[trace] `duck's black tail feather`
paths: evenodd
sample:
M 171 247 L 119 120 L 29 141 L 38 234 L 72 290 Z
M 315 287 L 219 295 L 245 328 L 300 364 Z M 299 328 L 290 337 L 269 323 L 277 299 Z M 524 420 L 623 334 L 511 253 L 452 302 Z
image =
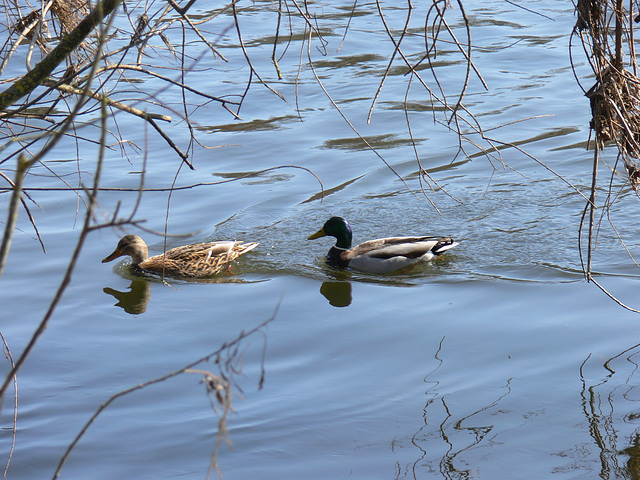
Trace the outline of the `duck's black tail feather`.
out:
M 431 250 L 434 255 L 439 255 L 452 248 L 459 244 L 450 238 L 444 238 L 439 240 L 435 246 Z

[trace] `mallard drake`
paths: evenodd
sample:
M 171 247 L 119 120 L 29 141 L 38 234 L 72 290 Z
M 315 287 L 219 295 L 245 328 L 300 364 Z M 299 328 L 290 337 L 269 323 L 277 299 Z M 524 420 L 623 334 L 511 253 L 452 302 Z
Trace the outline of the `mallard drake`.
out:
M 393 237 L 371 240 L 360 244 L 352 248 L 352 231 L 347 221 L 341 217 L 331 217 L 318 232 L 308 237 L 309 241 L 324 236 L 332 236 L 336 238 L 336 243 L 329 251 L 327 259 L 330 264 L 339 268 L 350 268 L 371 273 L 389 273 L 419 262 L 428 261 L 459 244 L 448 238 L 436 238 L 427 236 L 415 237 Z
M 148 257 L 148 247 L 142 238 L 136 235 L 130 234 L 122 237 L 113 253 L 103 259 L 102 264 L 111 261 L 121 256 L 128 255 L 132 258 L 132 265 L 139 269 L 161 273 L 165 275 L 197 278 L 213 276 L 219 272 L 224 266 L 243 254 L 255 248 L 259 243 L 245 243 L 238 241 L 209 242 L 180 246 L 169 250 L 162 255 Z

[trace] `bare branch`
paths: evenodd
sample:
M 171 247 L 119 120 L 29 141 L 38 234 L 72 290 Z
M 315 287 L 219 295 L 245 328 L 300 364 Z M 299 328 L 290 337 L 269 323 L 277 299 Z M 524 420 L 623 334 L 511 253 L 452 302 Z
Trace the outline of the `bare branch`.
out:
M 0 94 L 0 112 L 3 111 L 21 98 L 27 95 L 44 82 L 44 81 L 52 72 L 74 49 L 78 47 L 89 34 L 101 23 L 104 18 L 112 13 L 123 0 L 102 0 L 86 18 L 71 32 L 63 37 L 56 48 L 23 77 Z

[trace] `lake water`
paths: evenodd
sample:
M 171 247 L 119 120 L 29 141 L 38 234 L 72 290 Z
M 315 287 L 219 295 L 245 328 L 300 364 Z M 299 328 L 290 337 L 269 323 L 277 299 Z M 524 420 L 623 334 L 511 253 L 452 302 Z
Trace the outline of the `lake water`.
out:
M 168 238 L 168 247 L 205 239 L 236 239 L 261 242 L 215 282 L 142 280 L 130 274 L 125 261 L 101 265 L 124 231 L 106 228 L 90 234 L 60 305 L 19 375 L 17 436 L 7 478 L 50 478 L 66 449 L 97 409 L 113 395 L 186 366 L 266 322 L 218 362 L 233 362 L 233 410 L 227 417 L 229 441 L 218 448 L 217 463 L 224 479 L 433 478 L 514 479 L 639 478 L 640 392 L 636 384 L 640 316 L 622 308 L 582 277 L 577 241 L 579 224 L 591 180 L 592 151 L 587 151 L 589 104 L 576 82 L 568 55 L 569 35 L 576 20 L 570 3 L 546 0 L 526 4 L 541 16 L 505 3 L 480 0 L 466 5 L 475 50 L 473 58 L 489 89 L 472 76 L 465 104 L 486 130 L 498 141 L 516 144 L 563 178 L 514 148 L 501 149 L 503 165 L 480 155 L 471 144 L 458 156 L 458 136 L 435 121 L 425 88 L 410 78 L 397 57 L 368 124 L 367 113 L 393 50 L 374 3 L 358 3 L 343 42 L 353 2 L 309 5 L 327 44 L 324 51 L 315 39 L 310 50 L 316 74 L 341 111 L 393 169 L 367 148 L 335 109 L 319 85 L 300 40 L 305 25 L 298 17 L 292 25 L 297 40 L 279 42 L 281 81 L 270 61 L 276 17 L 273 2 L 238 3 L 243 37 L 256 70 L 287 102 L 254 81 L 237 121 L 214 102 L 193 110 L 197 139 L 214 150 L 195 146 L 189 156 L 196 170 L 180 169 L 177 185 L 216 182 L 266 168 L 293 164 L 311 170 L 322 182 L 300 168 L 282 168 L 237 181 L 176 191 L 170 198 L 167 229 L 172 234 L 194 233 L 193 239 Z M 216 444 L 221 412 L 214 395 L 208 396 L 200 373 L 186 373 L 117 398 L 101 413 L 76 446 L 62 470 L 61 478 L 206 478 Z M 31 191 L 31 208 L 47 250 L 44 254 L 23 211 L 1 285 L 2 332 L 17 359 L 52 300 L 79 236 L 84 211 L 73 191 Z M 389 276 L 330 271 L 323 260 L 334 239 L 305 240 L 333 214 L 349 219 L 356 242 L 383 236 L 425 234 L 452 236 L 460 245 L 433 263 Z M 617 199 L 603 218 L 592 265 L 597 279 L 623 302 L 639 309 L 640 274 L 616 235 L 617 231 L 633 254 L 640 246 L 637 194 L 617 175 L 612 187 Z M 186 82 L 214 95 L 241 95 L 249 73 L 228 14 L 209 27 L 228 64 L 204 54 Z M 146 149 L 146 188 L 169 189 L 180 161 L 156 133 L 121 113 L 116 117 L 123 136 Z M 51 152 L 48 166 L 72 185 L 91 181 L 96 150 L 81 142 L 79 168 L 74 141 Z M 144 156 L 129 147 L 126 159 L 116 147 L 107 153 L 102 187 L 138 187 Z M 466 72 L 460 52 L 442 45 L 434 65 L 447 95 L 454 99 Z M 148 229 L 164 231 L 168 200 L 167 190 L 144 193 L 136 215 Z M 98 220 L 110 218 L 119 201 L 121 218 L 132 211 L 138 193 L 110 191 L 99 193 Z M 10 458 L 14 398 L 10 390 L 3 403 L 2 460 Z M 389 28 L 398 33 L 406 21 L 405 5 L 381 2 Z M 35 167 L 25 181 L 27 187 L 64 186 L 43 167 Z M 161 125 L 187 150 L 188 133 L 177 109 L 172 127 Z M 424 195 L 411 134 L 423 166 L 441 187 Z M 405 54 L 417 62 L 425 41 L 416 35 L 405 39 Z M 162 250 L 163 238 L 126 226 L 125 232 L 142 234 L 155 254 Z M 580 78 L 591 86 L 582 50 L 573 50 Z M 410 28 L 417 34 L 424 22 L 425 8 L 416 4 Z M 181 93 L 166 90 L 155 97 L 175 109 Z M 603 203 L 612 171 L 602 166 L 599 204 Z M 461 36 L 459 12 L 453 9 L 449 20 Z M 134 86 L 155 93 L 161 84 L 149 83 Z M 214 360 L 194 367 L 219 372 Z M 613 166 L 616 151 L 606 150 L 604 160 Z M 439 95 L 427 68 L 420 72 Z M 410 134 L 403 104 L 408 95 Z M 0 195 L 4 213 L 9 195 Z

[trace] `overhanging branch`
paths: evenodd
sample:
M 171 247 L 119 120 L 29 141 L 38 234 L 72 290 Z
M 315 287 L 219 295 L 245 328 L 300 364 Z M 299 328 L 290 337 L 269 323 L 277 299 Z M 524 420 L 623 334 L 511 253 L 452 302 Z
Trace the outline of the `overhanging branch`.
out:
M 123 0 L 102 0 L 90 14 L 81 21 L 75 29 L 61 39 L 57 47 L 30 71 L 0 94 L 0 113 L 41 85 L 59 64 L 63 62 L 74 49 L 78 47 L 103 19 L 114 11 Z

